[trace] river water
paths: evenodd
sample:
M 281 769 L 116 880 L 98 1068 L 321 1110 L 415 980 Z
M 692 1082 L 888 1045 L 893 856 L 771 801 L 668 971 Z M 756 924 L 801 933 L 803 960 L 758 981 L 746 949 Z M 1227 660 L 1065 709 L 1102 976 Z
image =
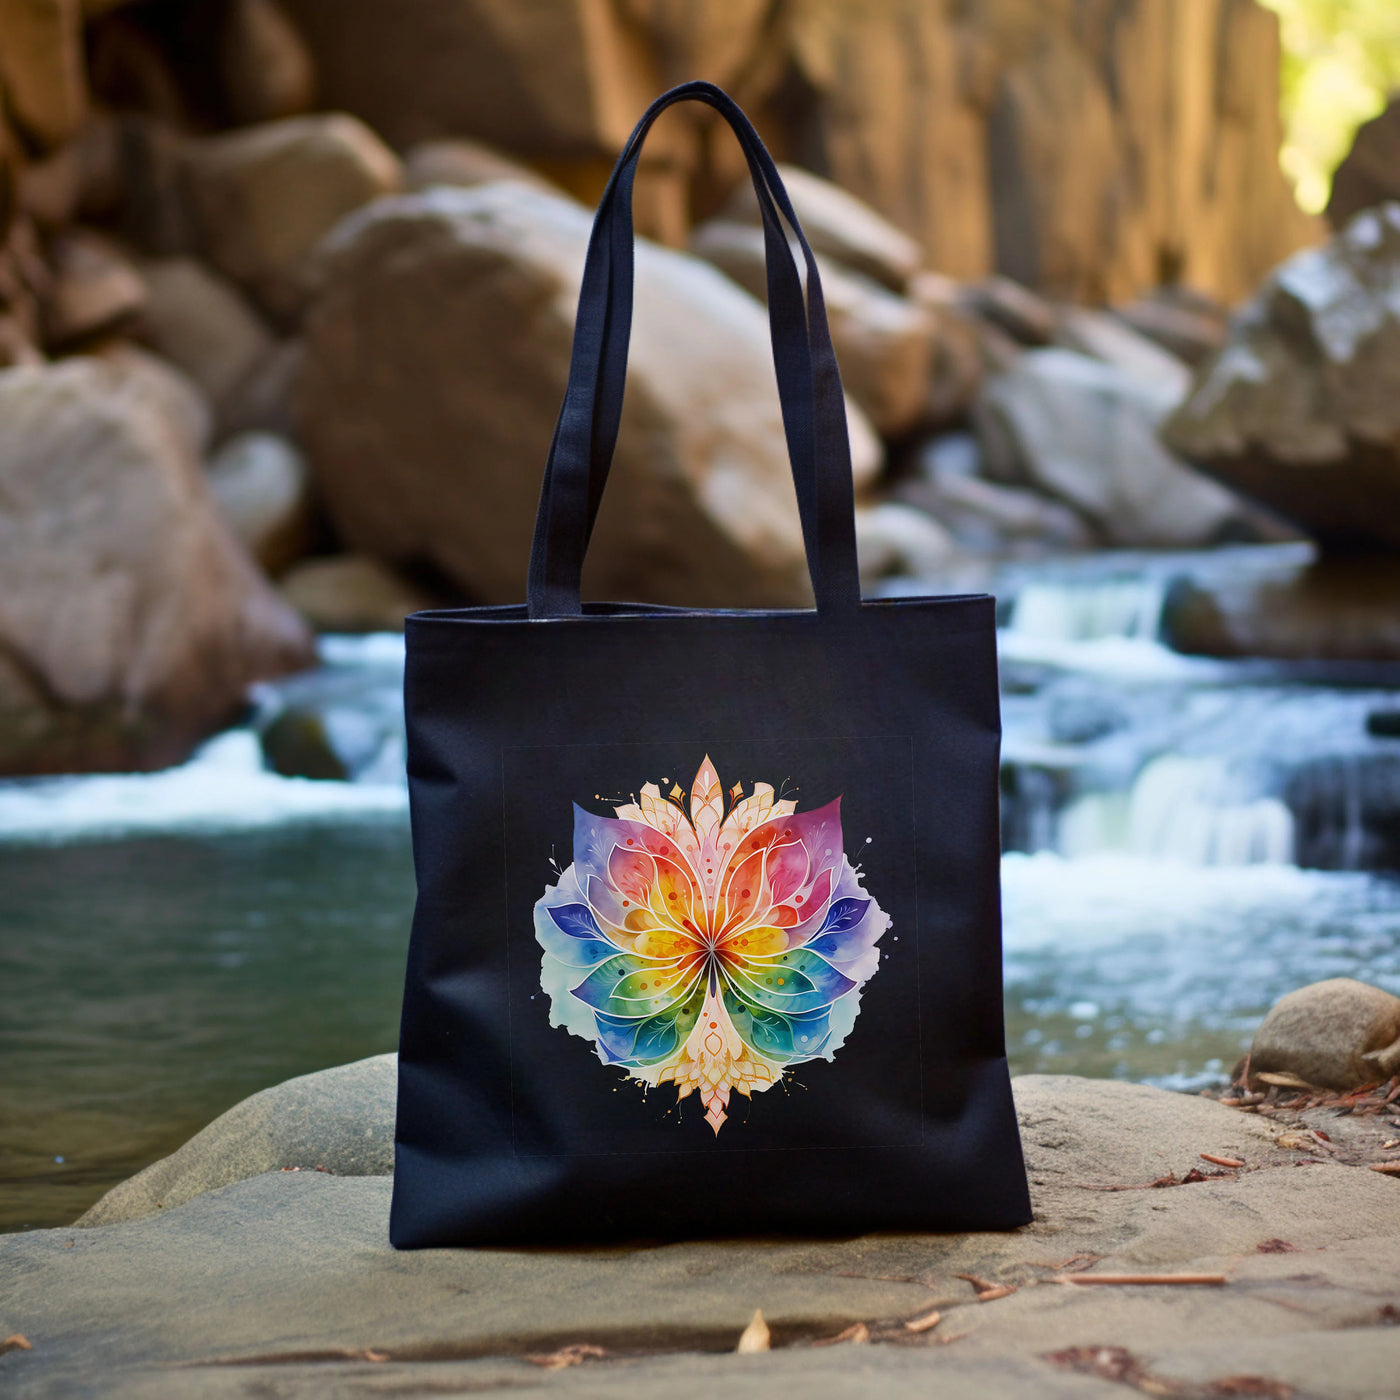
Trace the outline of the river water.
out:
M 1170 560 L 1098 556 L 1090 568 L 1002 580 L 1004 923 L 1009 1051 L 1014 1069 L 1128 1077 L 1188 1090 L 1221 1081 L 1272 999 L 1305 981 L 1345 973 L 1400 989 L 1400 670 L 1213 662 L 1174 655 L 1155 641 Z M 401 638 L 326 638 L 321 671 L 258 692 L 248 724 L 215 739 L 184 767 L 157 774 L 0 783 L 0 1230 L 67 1223 L 113 1183 L 170 1150 L 239 1098 L 290 1076 L 393 1048 L 413 888 L 402 777 Z M 310 712 L 333 746 L 350 780 L 287 778 L 267 770 L 259 732 Z

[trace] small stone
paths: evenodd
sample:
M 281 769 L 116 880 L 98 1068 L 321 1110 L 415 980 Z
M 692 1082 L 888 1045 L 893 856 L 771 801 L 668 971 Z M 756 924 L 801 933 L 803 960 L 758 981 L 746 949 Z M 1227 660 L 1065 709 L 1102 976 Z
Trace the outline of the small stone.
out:
M 309 474 L 304 458 L 294 444 L 284 438 L 264 432 L 246 432 L 228 439 L 206 465 L 208 478 L 225 517 L 237 537 L 272 576 L 281 573 L 303 555 L 311 545 L 312 527 Z
M 1263 1072 L 1290 1074 L 1321 1089 L 1345 1090 L 1384 1081 L 1400 1071 L 1400 997 L 1350 978 L 1333 978 L 1305 986 L 1279 999 L 1255 1033 L 1248 1060 L 1251 1078 Z
M 106 239 L 87 230 L 73 229 L 53 237 L 48 248 L 53 277 L 43 307 L 43 327 L 46 344 L 58 348 L 118 328 L 138 315 L 145 305 L 146 290 L 141 278 L 129 261 Z
M 1048 345 L 1054 337 L 1057 323 L 1055 308 L 1043 297 L 1009 277 L 995 276 L 972 284 L 962 290 L 958 302 L 970 312 L 996 326 L 1019 343 L 1028 346 Z
M 274 350 L 274 338 L 237 287 L 196 259 L 184 256 L 151 260 L 140 268 L 146 291 L 145 305 L 137 333 L 151 348 L 185 372 L 204 391 L 222 417 L 237 390 Z
M 294 567 L 281 581 L 282 596 L 319 632 L 359 632 L 402 631 L 407 615 L 433 605 L 434 600 L 375 559 L 356 555 L 340 555 L 309 559 Z
M 562 192 L 537 171 L 487 144 L 460 137 L 418 143 L 404 154 L 405 185 L 408 190 L 418 190 L 440 185 L 466 188 L 496 180 L 508 179 L 520 181 L 558 194 Z

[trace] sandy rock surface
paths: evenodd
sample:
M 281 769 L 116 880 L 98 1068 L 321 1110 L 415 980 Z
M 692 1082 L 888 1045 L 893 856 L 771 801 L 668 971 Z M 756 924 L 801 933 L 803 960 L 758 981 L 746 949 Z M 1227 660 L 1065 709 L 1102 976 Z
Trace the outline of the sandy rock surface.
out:
M 390 1178 L 272 1170 L 199 1194 L 178 1209 L 104 1228 L 43 1231 L 0 1239 L 0 1332 L 22 1331 L 33 1348 L 0 1356 L 6 1395 L 203 1396 L 419 1395 L 526 1390 L 582 1396 L 682 1394 L 853 1396 L 1123 1396 L 1125 1379 L 1152 1394 L 1378 1397 L 1392 1394 L 1400 1331 L 1392 1324 L 1400 1288 L 1400 1181 L 1277 1146 L 1273 1124 L 1209 1101 L 1116 1082 L 1033 1075 L 1014 1081 L 1037 1220 L 1014 1234 L 869 1237 L 855 1240 L 715 1241 L 591 1249 L 392 1252 L 386 1240 Z M 392 1056 L 283 1085 L 240 1106 L 160 1166 L 201 1157 L 256 1171 L 296 1145 L 316 1146 L 323 1122 L 359 1099 L 367 1162 L 388 1143 Z M 1078 1285 L 1053 1281 L 1059 1273 L 1224 1273 L 1223 1286 Z M 766 1316 L 774 1350 L 762 1355 L 731 1354 L 755 1307 Z M 1165 1189 L 1147 1183 L 1195 1167 L 1220 1175 Z M 962 1274 L 1012 1290 L 984 1302 Z M 1202 1161 L 1202 1151 L 1247 1163 L 1236 1171 Z M 941 1321 L 918 1332 L 905 1326 L 936 1309 Z

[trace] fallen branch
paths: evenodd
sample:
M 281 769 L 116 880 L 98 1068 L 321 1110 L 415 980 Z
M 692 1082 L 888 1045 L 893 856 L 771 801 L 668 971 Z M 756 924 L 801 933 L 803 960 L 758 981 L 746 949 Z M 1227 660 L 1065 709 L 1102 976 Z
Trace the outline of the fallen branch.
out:
M 1222 1286 L 1228 1282 L 1225 1274 L 1115 1274 L 1072 1273 L 1056 1275 L 1051 1282 L 1076 1285 L 1150 1285 Z
M 1017 1291 L 1016 1287 L 1010 1285 L 993 1283 L 971 1274 L 957 1274 L 958 1278 L 969 1283 L 976 1290 L 978 1302 L 990 1302 L 1010 1295 Z
M 548 1370 L 554 1370 L 582 1364 L 584 1360 L 601 1358 L 606 1355 L 605 1349 L 593 1344 L 578 1343 L 565 1346 L 554 1352 L 546 1354 L 528 1354 L 524 1358 L 527 1362 Z
M 937 1326 L 941 1320 L 941 1312 L 937 1310 L 932 1310 L 914 1318 L 908 1319 L 903 1324 L 906 1330 L 915 1333 L 922 1333 L 930 1330 Z

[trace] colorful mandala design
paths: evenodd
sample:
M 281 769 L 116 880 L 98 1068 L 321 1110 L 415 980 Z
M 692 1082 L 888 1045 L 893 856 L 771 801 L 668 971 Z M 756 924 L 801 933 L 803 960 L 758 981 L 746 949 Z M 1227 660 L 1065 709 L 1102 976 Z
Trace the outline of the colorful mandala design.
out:
M 838 800 L 801 815 L 792 800 L 776 800 L 772 786 L 758 782 L 748 797 L 735 785 L 728 812 L 718 775 L 707 756 L 696 777 L 687 805 L 678 785 L 664 798 L 655 783 L 644 786 L 637 801 L 616 808 L 616 818 L 594 816 L 575 805 L 574 862 L 535 905 L 535 931 L 543 952 L 541 984 L 551 1003 L 551 1022 L 594 1043 L 600 1059 L 647 1086 L 674 1083 L 680 1100 L 698 1091 L 715 1134 L 725 1122 L 732 1089 L 746 1095 L 773 1087 L 790 1067 L 818 1058 L 831 1059 L 855 1024 L 861 987 L 879 968 L 878 941 L 890 924 L 844 854 Z

